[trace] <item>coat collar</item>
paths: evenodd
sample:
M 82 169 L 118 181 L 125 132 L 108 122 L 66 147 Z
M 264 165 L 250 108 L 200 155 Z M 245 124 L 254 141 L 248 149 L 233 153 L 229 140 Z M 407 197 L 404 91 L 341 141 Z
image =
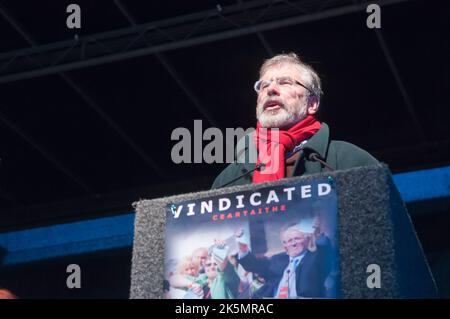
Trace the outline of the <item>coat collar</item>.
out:
M 327 124 L 323 122 L 322 121 L 321 126 L 321 127 L 318 132 L 311 137 L 305 145 L 304 149 L 307 150 L 318 153 L 319 154 L 321 158 L 325 159 L 329 142 L 329 128 Z
M 315 152 L 319 154 L 321 158 L 325 159 L 327 154 L 327 150 L 329 142 L 329 128 L 326 123 L 322 122 L 321 127 L 317 133 L 311 137 L 305 145 L 304 150 L 309 153 L 311 152 Z M 238 143 L 236 150 L 236 157 L 240 163 L 245 163 L 248 169 L 252 169 L 257 163 L 248 160 L 251 152 L 255 152 L 252 154 L 257 154 L 256 147 L 254 143 L 254 138 L 255 130 L 242 138 Z M 256 160 L 256 157 L 253 159 Z

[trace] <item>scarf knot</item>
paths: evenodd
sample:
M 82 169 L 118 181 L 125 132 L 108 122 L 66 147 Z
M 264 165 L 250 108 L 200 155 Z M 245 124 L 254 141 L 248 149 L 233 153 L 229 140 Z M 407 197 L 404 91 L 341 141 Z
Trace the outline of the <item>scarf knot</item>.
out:
M 308 115 L 307 117 L 287 130 L 279 130 L 262 128 L 258 121 L 255 136 L 255 142 L 258 153 L 257 164 L 264 164 L 264 168 L 260 171 L 256 170 L 253 176 L 253 183 L 259 183 L 281 179 L 285 177 L 285 153 L 290 152 L 299 144 L 303 141 L 308 139 L 316 133 L 320 129 L 321 125 L 312 115 Z

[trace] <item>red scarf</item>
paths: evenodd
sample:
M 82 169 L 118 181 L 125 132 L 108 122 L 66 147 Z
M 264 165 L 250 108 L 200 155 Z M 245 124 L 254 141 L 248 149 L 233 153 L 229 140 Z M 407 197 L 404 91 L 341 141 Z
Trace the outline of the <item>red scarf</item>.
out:
M 312 115 L 308 115 L 307 117 L 287 130 L 282 130 L 274 131 L 262 128 L 258 121 L 255 136 L 255 142 L 258 153 L 257 165 L 262 163 L 266 165 L 260 170 L 254 171 L 253 180 L 253 184 L 282 179 L 285 177 L 285 153 L 293 150 L 295 146 L 314 135 L 319 130 L 321 126 L 320 122 L 315 119 Z M 276 142 L 278 136 L 278 143 Z

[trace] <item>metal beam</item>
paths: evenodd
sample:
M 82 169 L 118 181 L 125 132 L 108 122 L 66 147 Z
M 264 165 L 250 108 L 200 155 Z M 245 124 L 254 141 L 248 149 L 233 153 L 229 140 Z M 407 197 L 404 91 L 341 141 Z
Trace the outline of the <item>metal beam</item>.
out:
M 114 3 L 125 17 L 129 23 L 133 26 L 135 26 L 137 25 L 136 20 L 130 13 L 126 8 L 121 2 L 120 0 L 113 0 L 114 2 Z
M 220 127 L 219 124 L 212 116 L 202 104 L 195 94 L 192 91 L 185 82 L 179 75 L 173 67 L 162 54 L 156 53 L 156 56 L 159 62 L 163 65 L 165 69 L 171 76 L 173 78 L 180 88 L 194 105 L 198 111 L 202 114 L 213 127 Z
M 0 4 L 0 13 L 5 20 L 22 36 L 29 45 L 33 47 L 37 46 L 37 44 L 33 38 L 27 33 L 21 24 L 12 17 L 4 7 Z
M 43 157 L 49 161 L 54 165 L 62 172 L 82 188 L 88 193 L 95 196 L 95 192 L 85 183 L 68 169 L 59 161 L 53 156 L 43 147 L 38 144 L 31 136 L 27 134 L 17 125 L 10 120 L 0 111 L 0 121 L 2 122 L 10 129 L 24 140 L 31 146 L 40 153 Z
M 305 13 L 294 10 L 292 6 L 280 1 L 255 0 L 247 2 L 240 6 L 236 5 L 222 8 L 218 13 L 217 9 L 199 13 L 131 27 L 100 34 L 84 37 L 74 44 L 75 40 L 59 42 L 30 49 L 17 50 L 0 55 L 0 63 L 8 64 L 7 68 L 0 67 L 4 73 L 8 70 L 13 70 L 0 77 L 0 83 L 4 83 L 26 79 L 77 69 L 134 58 L 157 53 L 243 36 L 256 33 L 330 18 L 363 11 L 366 9 L 366 4 L 349 4 L 339 7 L 330 8 L 320 12 Z M 42 68 L 31 68 L 20 63 L 28 57 L 42 53 L 51 58 L 60 58 L 61 52 L 65 52 L 72 46 L 70 52 L 56 64 L 52 63 Z M 253 10 L 257 12 L 262 12 L 265 6 L 270 5 L 275 2 L 277 3 L 254 25 L 249 24 L 243 13 L 243 9 Z M 385 0 L 377 2 L 381 6 L 391 5 L 409 1 L 407 0 Z M 110 53 L 99 50 L 93 43 L 103 43 L 114 51 Z M 152 40 L 150 48 L 142 38 L 143 34 Z M 242 22 L 240 27 L 230 24 L 230 20 Z M 342 0 L 342 4 L 350 2 Z
M 258 38 L 261 43 L 266 51 L 266 52 L 269 58 L 275 55 L 273 50 L 269 42 L 265 36 L 262 32 L 258 32 L 257 35 Z
M 266 38 L 262 32 L 257 32 L 256 34 L 259 40 L 266 51 L 268 58 L 274 56 L 274 52 L 272 48 Z M 255 23 L 254 19 L 252 19 L 247 9 L 245 9 L 243 10 L 247 17 L 249 22 L 250 22 L 250 25 L 254 25 Z M 238 4 L 241 5 L 243 5 L 243 1 L 242 0 L 238 0 Z
M 178 85 L 180 88 L 194 105 L 198 111 L 202 114 L 213 127 L 219 127 L 218 123 L 207 110 L 182 78 L 175 69 L 170 63 L 162 54 L 156 53 L 155 55 L 157 59 Z M 130 12 L 124 7 L 120 0 L 114 0 L 114 2 L 121 12 L 124 15 L 131 25 L 136 26 L 137 22 Z
M 408 93 L 406 89 L 397 67 L 393 59 L 389 49 L 380 30 L 375 29 L 375 34 L 377 38 L 379 44 L 385 57 L 400 92 L 404 101 L 407 111 L 412 121 L 412 123 L 417 133 L 418 137 L 421 142 L 425 142 L 427 139 L 414 108 Z
M 10 121 L 4 114 L 0 113 L 0 120 L 9 128 L 23 139 L 41 154 L 45 158 L 52 163 L 62 172 L 82 188 L 88 193 L 95 196 L 95 192 L 83 181 L 78 177 L 70 170 L 53 156 L 43 147 L 36 142 L 32 137 L 28 135 L 20 128 L 15 124 Z M 36 46 L 37 44 L 35 40 L 25 31 L 24 27 L 13 18 L 0 3 L 0 13 L 10 24 L 25 40 L 30 46 Z
M 159 177 L 163 178 L 166 176 L 166 172 L 155 162 L 149 157 L 146 153 L 121 127 L 99 106 L 72 78 L 62 72 L 60 75 L 71 88 L 77 92 L 94 111 L 114 129 L 117 133 L 135 152 L 139 154 L 149 167 L 156 172 Z
M 404 101 L 405 105 L 413 123 L 415 129 L 419 138 L 419 142 L 426 142 L 426 137 L 423 129 L 419 121 L 408 93 L 404 85 L 395 63 L 388 47 L 380 30 L 376 29 L 374 31 L 377 38 L 378 43 L 380 46 L 395 80 Z M 356 5 L 359 1 L 357 0 L 352 0 Z
M 156 164 L 134 140 L 125 133 L 120 127 L 84 90 L 68 75 L 58 71 L 58 74 L 76 93 L 80 95 L 85 102 L 104 120 L 108 123 L 129 146 L 136 151 L 151 169 L 154 170 L 159 177 L 165 177 L 165 173 L 163 169 Z M 35 47 L 37 43 L 27 31 L 8 13 L 6 9 L 0 7 L 0 13 L 13 27 L 17 32 L 23 36 L 30 46 Z M 66 168 L 65 171 L 69 171 Z

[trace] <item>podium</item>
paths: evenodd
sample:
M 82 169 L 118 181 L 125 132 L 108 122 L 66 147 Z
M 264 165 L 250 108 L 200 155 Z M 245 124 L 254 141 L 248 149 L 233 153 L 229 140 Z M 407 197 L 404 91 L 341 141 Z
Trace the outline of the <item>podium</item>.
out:
M 332 180 L 336 187 L 338 214 L 338 247 L 340 274 L 340 298 L 437 298 L 437 289 L 421 246 L 405 206 L 394 184 L 388 167 L 383 164 L 377 165 L 291 178 L 289 180 L 310 182 L 325 178 Z M 167 207 L 172 203 L 205 198 L 233 193 L 239 191 L 253 191 L 269 186 L 283 185 L 286 179 L 274 182 L 239 186 L 141 201 L 134 203 L 136 212 L 131 277 L 130 298 L 163 298 L 163 288 L 166 215 Z M 370 274 L 367 266 L 377 264 L 380 270 L 380 287 L 369 287 L 367 281 Z

